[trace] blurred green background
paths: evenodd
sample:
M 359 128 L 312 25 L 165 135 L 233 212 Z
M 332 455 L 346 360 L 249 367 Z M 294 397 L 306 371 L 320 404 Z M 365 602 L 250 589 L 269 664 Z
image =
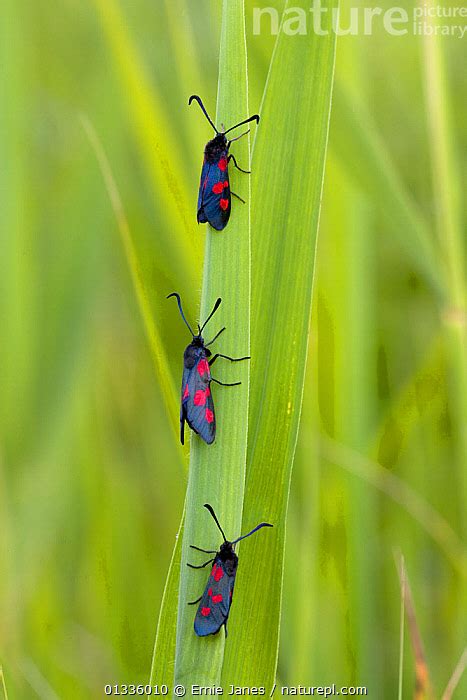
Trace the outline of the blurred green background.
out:
M 108 193 L 80 117 L 85 113 L 98 133 L 109 158 L 135 242 L 147 296 L 169 360 L 166 372 L 177 388 L 186 334 L 165 294 L 178 289 L 193 321 L 198 307 L 205 228 L 196 226 L 196 197 L 204 143 L 212 135 L 200 115 L 186 106 L 189 94 L 200 93 L 213 114 L 216 96 L 220 3 L 214 0 L 61 0 L 4 0 L 0 30 L 1 111 L 0 138 L 0 320 L 0 657 L 10 698 L 102 698 L 104 683 L 144 683 L 148 679 L 159 605 L 184 499 L 186 457 L 177 444 L 158 381 Z M 462 182 L 466 169 L 466 124 L 465 42 L 451 37 L 434 44 L 412 35 L 393 37 L 376 22 L 374 34 L 338 37 L 335 90 L 317 256 L 317 274 L 303 415 L 292 480 L 278 677 L 281 683 L 368 685 L 376 698 L 397 696 L 400 592 L 393 553 L 403 551 L 436 696 L 440 696 L 465 645 L 466 553 L 462 544 L 466 507 L 466 394 Z M 247 0 L 251 112 L 258 112 L 274 41 L 267 30 L 253 36 L 252 12 L 259 0 Z M 404 663 L 404 697 L 411 697 L 414 662 L 407 638 Z M 164 179 L 164 162 L 173 162 L 176 181 Z M 268 0 L 267 6 L 282 9 L 283 2 Z M 466 680 L 456 692 L 466 697 Z

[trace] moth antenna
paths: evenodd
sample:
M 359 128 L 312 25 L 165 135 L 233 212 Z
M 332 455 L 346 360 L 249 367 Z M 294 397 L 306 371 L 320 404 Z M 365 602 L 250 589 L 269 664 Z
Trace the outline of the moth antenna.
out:
M 221 298 L 218 298 L 215 303 L 213 309 L 206 320 L 202 326 L 200 330 L 200 335 L 203 330 L 218 308 L 221 303 Z
M 193 337 L 195 337 L 195 335 L 186 318 L 183 311 L 180 297 L 178 293 L 175 292 L 170 294 L 165 298 L 175 297 L 177 299 L 177 303 L 179 308 L 180 314 L 185 323 Z
M 230 544 L 234 545 L 240 541 L 248 537 L 254 533 L 258 530 L 263 527 L 273 527 L 273 525 L 268 523 L 261 523 L 248 533 L 248 534 L 241 536 Z
M 240 126 L 248 123 L 252 121 L 256 121 L 256 123 L 259 123 L 260 119 L 259 115 L 255 114 L 249 118 L 243 121 L 242 121 L 234 126 L 230 127 L 227 131 L 223 132 L 225 134 L 224 135 L 231 131 L 232 130 Z
M 199 105 L 201 109 L 208 121 L 215 131 L 217 135 L 219 132 L 211 119 L 208 114 L 202 102 L 201 98 L 197 95 L 193 95 L 191 96 L 190 96 L 188 104 L 191 105 L 192 101 L 195 100 Z
M 211 505 L 206 503 L 204 506 L 210 513 L 214 520 L 224 539 L 224 542 L 227 542 L 227 539 L 222 529 L 215 513 Z

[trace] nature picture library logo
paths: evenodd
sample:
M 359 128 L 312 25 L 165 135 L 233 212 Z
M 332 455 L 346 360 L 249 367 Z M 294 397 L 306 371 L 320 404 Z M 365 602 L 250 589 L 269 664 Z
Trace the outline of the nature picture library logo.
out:
M 298 35 L 305 35 L 310 32 L 324 36 L 332 32 L 338 35 L 371 35 L 382 28 L 387 34 L 394 36 L 414 35 L 425 36 L 445 36 L 463 39 L 467 31 L 467 6 L 447 6 L 430 2 L 421 2 L 408 9 L 398 6 L 384 8 L 379 6 L 354 6 L 343 9 L 323 7 L 322 0 L 313 0 L 307 12 L 303 7 L 286 7 L 281 25 L 279 10 L 265 6 L 257 6 L 253 8 L 253 34 L 258 35 L 266 33 L 277 35 L 280 31 L 289 36 Z

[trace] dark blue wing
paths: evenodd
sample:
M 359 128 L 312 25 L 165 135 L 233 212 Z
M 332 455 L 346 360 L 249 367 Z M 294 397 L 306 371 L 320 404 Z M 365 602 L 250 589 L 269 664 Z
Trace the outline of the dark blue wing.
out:
M 213 567 L 200 603 L 195 616 L 194 625 L 195 633 L 199 636 L 206 636 L 212 634 L 216 634 L 219 630 L 227 621 L 230 610 L 235 579 L 235 574 L 230 576 L 227 573 L 221 560 L 216 556 Z
M 202 169 L 198 201 L 198 210 L 197 217 L 198 223 L 208 223 L 217 230 L 222 230 L 227 224 L 229 220 L 231 208 L 231 196 L 227 163 L 227 151 L 219 158 L 217 163 L 209 163 L 205 161 Z
M 180 416 L 181 426 L 181 441 L 184 445 L 184 421 L 209 445 L 215 440 L 216 428 L 214 405 L 210 388 L 211 376 L 208 361 L 203 353 L 194 366 L 190 369 L 185 368 L 183 374 L 181 396 L 181 412 Z

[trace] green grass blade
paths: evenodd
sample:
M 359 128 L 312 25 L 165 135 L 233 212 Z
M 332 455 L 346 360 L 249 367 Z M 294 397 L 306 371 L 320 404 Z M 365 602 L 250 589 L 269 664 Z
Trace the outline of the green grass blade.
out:
M 159 209 L 164 212 L 164 219 L 173 222 L 173 226 L 160 228 L 159 234 L 163 241 L 166 264 L 171 264 L 174 269 L 179 269 L 186 278 L 194 282 L 192 260 L 196 255 L 196 239 L 193 235 L 192 215 L 184 189 L 183 154 L 170 122 L 162 105 L 158 94 L 153 91 L 144 67 L 126 24 L 117 0 L 93 0 L 99 13 L 124 94 L 129 96 L 128 107 L 136 141 L 139 147 L 140 153 L 154 191 L 157 195 L 157 204 Z M 185 101 L 182 108 L 186 108 Z
M 446 276 L 452 304 L 461 310 L 465 303 L 465 254 L 460 222 L 460 192 L 457 160 L 452 125 L 449 89 L 446 81 L 444 53 L 438 35 L 431 36 L 423 35 L 425 92 L 430 150 L 432 165 L 435 210 L 438 236 L 444 260 L 444 272 Z M 434 3 L 429 1 L 428 6 L 434 7 Z
M 399 559 L 399 572 L 401 588 L 400 619 L 399 644 L 399 661 L 398 684 L 398 700 L 402 700 L 403 686 L 403 670 L 404 652 L 405 610 L 404 587 L 405 589 L 405 566 L 403 556 L 400 552 Z
M 458 686 L 464 672 L 467 667 L 467 648 L 465 648 L 450 678 L 447 686 L 442 696 L 442 700 L 451 700 L 454 692 Z
M 38 341 L 36 284 L 41 275 L 33 254 L 24 254 L 37 251 L 34 231 L 36 224 L 34 208 L 31 201 L 27 198 L 30 154 L 24 147 L 24 136 L 28 127 L 27 115 L 31 112 L 33 100 L 27 89 L 27 76 L 24 61 L 24 53 L 27 43 L 21 18 L 13 1 L 2 5 L 2 25 L 0 31 L 0 99 L 2 106 L 2 116 L 0 130 L 0 156 L 3 166 L 0 176 L 0 240 L 3 268 L 0 277 L 0 314 L 3 336 L 9 342 L 2 342 L 0 349 L 0 383 L 2 387 L 0 401 L 0 438 L 3 450 L 22 451 L 24 440 L 22 435 L 33 428 L 25 423 L 28 412 L 27 402 L 31 399 L 29 389 L 35 368 L 36 359 L 34 349 Z M 18 396 L 25 397 L 19 402 Z
M 203 80 L 202 70 L 200 64 L 200 57 L 197 49 L 195 28 L 193 25 L 190 13 L 194 9 L 187 0 L 163 0 L 165 6 L 165 10 L 167 25 L 169 32 L 175 62 L 181 85 L 191 85 L 198 86 Z M 179 41 L 182 34 L 183 42 Z M 186 60 L 188 55 L 191 60 Z
M 374 381 L 376 360 L 372 332 L 375 314 L 375 252 L 374 221 L 371 207 L 359 188 L 355 186 L 350 173 L 337 165 L 334 157 L 329 157 L 327 167 L 327 185 L 324 200 L 333 202 L 322 222 L 325 236 L 321 239 L 318 296 L 328 312 L 333 334 L 333 387 L 329 392 L 333 404 L 334 424 L 330 429 L 336 439 L 357 449 L 366 449 L 377 421 L 374 397 Z M 368 535 L 377 531 L 376 493 L 367 488 L 367 484 L 353 477 L 343 478 L 343 505 L 348 515 L 346 567 L 349 584 L 349 624 L 352 630 L 348 653 L 355 665 L 356 678 L 365 678 L 370 687 L 377 686 L 380 675 L 374 624 L 377 608 L 376 586 L 367 587 L 367 581 L 377 581 L 378 559 L 377 537 Z M 326 342 L 323 335 L 318 337 L 322 344 Z
M 324 458 L 329 462 L 337 465 L 379 490 L 404 509 L 439 547 L 450 562 L 453 568 L 463 579 L 467 579 L 467 550 L 464 543 L 446 519 L 420 494 L 401 478 L 375 461 L 344 445 L 323 436 L 321 443 L 321 451 Z
M 264 518 L 275 524 L 274 530 L 259 534 L 243 547 L 231 624 L 235 632 L 228 644 L 223 679 L 224 686 L 228 683 L 269 685 L 274 681 L 277 658 L 287 508 L 290 480 L 301 408 L 313 284 L 315 251 L 328 131 L 335 52 L 335 34 L 331 30 L 327 36 L 317 36 L 312 32 L 300 37 L 279 33 L 261 110 L 262 123 L 256 137 L 253 158 L 252 203 L 252 370 L 248 460 L 243 529 Z M 296 4 L 306 12 L 310 4 L 303 1 Z M 335 4 L 329 1 L 322 6 L 330 9 Z M 331 13 L 327 12 L 322 22 L 327 22 Z
M 416 269 L 421 272 L 442 299 L 445 295 L 445 286 L 440 271 L 436 249 L 428 224 L 407 191 L 386 147 L 369 115 L 361 104 L 357 103 L 342 84 L 337 81 L 334 98 L 333 151 L 362 186 L 371 193 L 374 200 L 380 202 L 386 220 L 397 238 L 401 247 Z M 353 136 L 349 140 L 349 132 Z
M 205 501 L 212 504 L 228 537 L 236 537 L 241 531 L 247 440 L 249 375 L 249 361 L 232 365 L 220 359 L 213 374 L 223 381 L 241 381 L 242 385 L 234 388 L 215 388 L 216 409 L 220 417 L 215 445 L 207 446 L 196 435 L 191 438 L 191 457 L 186 506 L 186 518 L 182 552 L 175 672 L 175 683 L 210 685 L 220 681 L 224 652 L 224 633 L 200 640 L 193 631 L 194 608 L 186 604 L 200 596 L 206 582 L 207 570 L 195 571 L 186 568 L 186 561 L 199 561 L 188 545 L 193 544 L 209 549 L 218 548 L 220 536 L 209 514 L 202 508 Z M 221 233 L 210 230 L 207 235 L 203 287 L 200 319 L 206 318 L 218 295 L 224 300 L 209 327 L 212 336 L 221 325 L 227 328 L 217 346 L 225 354 L 236 357 L 249 355 L 250 276 L 250 223 L 249 218 L 250 178 L 234 170 L 231 174 L 232 188 L 247 200 L 248 204 L 233 203 L 234 211 L 228 227 Z M 247 65 L 243 0 L 225 0 L 223 4 L 218 86 L 217 123 L 234 124 L 249 115 L 248 104 Z M 235 155 L 242 168 L 249 169 L 249 140 L 246 136 L 235 144 Z M 190 310 L 187 315 L 193 321 L 194 311 Z M 198 118 L 205 119 L 199 112 Z
M 181 562 L 181 550 L 185 513 L 183 513 L 165 585 L 160 611 L 153 654 L 150 677 L 150 684 L 166 684 L 172 688 L 174 675 L 174 662 L 176 646 L 177 604 L 179 596 L 179 586 Z
M 177 397 L 178 393 L 175 389 L 171 376 L 167 371 L 168 363 L 158 329 L 154 321 L 129 226 L 114 177 L 104 150 L 95 130 L 87 117 L 82 117 L 83 126 L 96 155 L 104 180 L 116 219 L 123 246 L 151 350 L 157 376 L 165 403 L 171 426 L 173 426 L 178 445 L 178 420 L 179 410 Z
M 3 668 L 0 665 L 0 676 L 1 684 L 0 688 L 2 692 L 3 696 L 3 700 L 8 700 L 8 696 Z
M 458 463 L 460 468 L 457 478 L 466 500 L 467 496 L 467 479 L 465 466 L 467 462 L 467 325 L 467 295 L 465 253 L 465 239 L 461 224 L 461 193 L 458 157 L 452 125 L 453 121 L 451 106 L 452 99 L 447 82 L 444 51 L 439 37 L 425 35 L 423 39 L 425 91 L 433 184 L 433 196 L 436 209 L 436 225 L 440 248 L 442 264 L 440 268 L 444 275 L 448 298 L 448 307 L 443 314 L 450 357 L 450 398 L 457 436 Z M 434 8 L 433 2 L 428 2 L 429 6 Z
M 299 437 L 294 463 L 294 470 L 288 519 L 287 544 L 285 555 L 285 571 L 295 568 L 295 562 L 300 561 L 300 570 L 307 581 L 308 596 L 302 596 L 302 577 L 287 577 L 284 573 L 283 608 L 282 615 L 287 615 L 288 625 L 281 628 L 280 649 L 284 653 L 290 649 L 290 662 L 286 678 L 301 682 L 316 676 L 318 666 L 315 649 L 320 642 L 316 634 L 316 629 L 320 613 L 318 589 L 320 570 L 316 565 L 316 560 L 322 523 L 322 515 L 319 495 L 322 478 L 320 466 L 319 406 L 318 391 L 304 391 Z M 318 314 L 314 311 L 317 307 L 315 293 L 313 302 L 305 386 L 318 386 Z M 300 495 L 299 505 L 292 502 L 294 492 Z

